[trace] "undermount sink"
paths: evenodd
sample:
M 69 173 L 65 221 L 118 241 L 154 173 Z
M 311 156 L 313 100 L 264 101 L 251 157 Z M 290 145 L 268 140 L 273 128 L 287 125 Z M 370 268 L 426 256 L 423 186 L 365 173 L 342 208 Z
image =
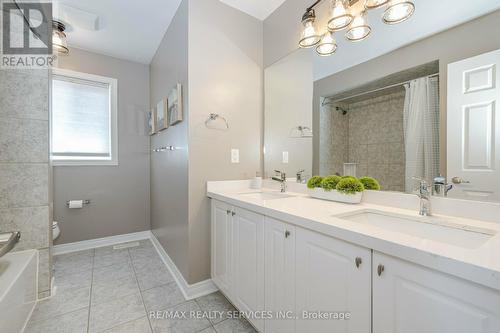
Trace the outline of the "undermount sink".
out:
M 438 217 L 414 217 L 395 214 L 374 210 L 362 210 L 351 213 L 336 215 L 338 218 L 366 225 L 373 226 L 390 231 L 402 233 L 412 236 L 444 243 L 470 249 L 478 248 L 496 235 L 496 231 L 488 229 L 454 223 Z
M 257 191 L 255 192 L 248 192 L 240 193 L 240 195 L 249 198 L 259 200 L 273 200 L 287 198 L 294 196 L 289 194 L 279 192 L 261 191 Z

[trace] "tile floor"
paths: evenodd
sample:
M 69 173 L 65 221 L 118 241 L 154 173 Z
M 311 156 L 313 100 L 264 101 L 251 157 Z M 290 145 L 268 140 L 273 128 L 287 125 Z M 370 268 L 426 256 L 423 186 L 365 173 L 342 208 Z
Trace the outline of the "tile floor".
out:
M 24 333 L 78 333 L 82 332 L 150 333 L 237 333 L 256 332 L 247 321 L 220 317 L 213 319 L 198 318 L 159 319 L 149 318 L 149 311 L 204 311 L 234 311 L 232 305 L 218 292 L 189 301 L 185 300 L 180 290 L 150 241 L 139 241 L 139 246 L 115 250 L 112 246 L 55 256 L 55 282 L 57 289 L 55 296 L 38 303 Z

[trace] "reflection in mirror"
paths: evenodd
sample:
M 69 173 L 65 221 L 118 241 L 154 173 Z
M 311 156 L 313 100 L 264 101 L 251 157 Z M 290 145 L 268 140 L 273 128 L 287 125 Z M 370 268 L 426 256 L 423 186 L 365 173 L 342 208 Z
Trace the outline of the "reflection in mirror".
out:
M 295 52 L 265 70 L 265 148 L 264 156 L 266 177 L 274 175 L 274 170 L 280 170 L 286 173 L 287 177 L 294 178 L 301 169 L 306 179 L 312 175 L 312 112 L 313 74 L 310 53 L 306 52 Z
M 371 43 L 345 45 L 330 57 L 319 57 L 314 50 L 297 50 L 265 69 L 265 176 L 272 176 L 275 169 L 285 171 L 288 178 L 293 180 L 298 171 L 305 170 L 306 178 L 316 175 L 341 175 L 370 176 L 378 179 L 382 190 L 414 193 L 418 183 L 414 178 L 421 178 L 432 184 L 433 195 L 473 200 L 500 202 L 500 117 L 496 116 L 500 95 L 500 39 L 490 37 L 500 32 L 500 10 L 412 42 L 410 37 L 405 47 L 400 44 L 388 53 L 377 53 L 377 46 Z M 376 41 L 392 42 L 380 35 Z
M 415 184 L 414 177 L 425 179 L 435 179 L 439 174 L 439 100 L 438 63 L 434 62 L 398 73 L 392 75 L 334 96 L 323 98 L 320 111 L 319 146 L 318 162 L 321 175 L 349 175 L 357 177 L 370 176 L 378 180 L 382 190 L 413 192 Z

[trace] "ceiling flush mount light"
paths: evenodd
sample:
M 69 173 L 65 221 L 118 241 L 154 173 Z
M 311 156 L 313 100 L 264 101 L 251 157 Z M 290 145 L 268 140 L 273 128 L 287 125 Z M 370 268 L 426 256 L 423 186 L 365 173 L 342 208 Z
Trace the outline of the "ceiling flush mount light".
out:
M 61 22 L 53 19 L 52 24 L 53 28 L 52 39 L 53 50 L 61 54 L 67 54 L 69 53 L 69 49 L 67 44 L 66 35 L 64 31 L 66 30 L 66 26 Z
M 316 52 L 321 56 L 328 56 L 336 52 L 337 46 L 333 33 L 328 31 L 322 37 L 320 42 L 316 48 Z
M 318 34 L 314 26 L 315 18 L 316 18 L 315 13 L 313 9 L 309 9 L 302 17 L 302 23 L 304 27 L 301 38 L 298 45 L 302 48 L 308 48 L 313 47 L 319 43 L 321 38 L 321 34 Z
M 365 0 L 365 8 L 368 9 L 373 9 L 381 7 L 387 4 L 390 0 Z
M 412 1 L 402 0 L 390 0 L 384 13 L 382 18 L 384 23 L 389 24 L 397 24 L 402 22 L 406 20 L 412 16 L 415 10 L 415 6 Z
M 363 11 L 355 16 L 355 17 L 349 28 L 349 29 L 346 33 L 346 38 L 351 41 L 361 41 L 365 39 L 370 35 L 371 31 L 371 27 L 368 25 L 366 11 Z
M 327 26 L 330 31 L 339 31 L 347 28 L 352 21 L 353 17 L 349 12 L 349 0 L 331 0 L 331 17 L 329 21 Z
M 364 40 L 370 35 L 372 30 L 368 23 L 368 14 L 370 10 L 385 6 L 385 10 L 382 17 L 384 23 L 393 25 L 404 21 L 411 17 L 415 11 L 415 6 L 412 0 L 329 0 L 331 5 L 330 10 L 330 18 L 326 26 L 323 31 L 318 32 L 314 25 L 316 18 L 314 8 L 325 0 L 316 0 L 311 6 L 306 9 L 305 13 L 302 17 L 302 23 L 304 27 L 299 44 L 300 48 L 305 48 L 316 47 L 316 52 L 321 56 L 327 56 L 335 53 L 337 46 L 333 33 L 348 28 L 345 35 L 347 40 L 355 42 Z M 359 13 L 354 16 L 353 13 Z

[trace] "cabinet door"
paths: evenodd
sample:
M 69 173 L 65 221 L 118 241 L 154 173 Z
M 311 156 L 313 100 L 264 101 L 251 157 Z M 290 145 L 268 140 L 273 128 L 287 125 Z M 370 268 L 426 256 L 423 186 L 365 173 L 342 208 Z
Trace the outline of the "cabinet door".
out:
M 266 312 L 272 312 L 273 318 L 265 321 L 265 333 L 295 333 L 295 227 L 279 221 L 266 217 L 265 222 L 265 298 Z
M 239 208 L 235 208 L 235 214 L 233 218 L 234 234 L 233 238 L 234 260 L 233 259 L 235 284 L 233 291 L 235 304 L 242 312 L 258 312 L 262 313 L 264 310 L 264 249 L 264 216 Z M 249 318 L 249 321 L 262 332 L 264 328 L 264 321 L 259 318 Z
M 232 234 L 231 211 L 231 207 L 224 203 L 216 200 L 212 200 L 212 214 L 211 237 L 211 274 L 214 282 L 225 294 L 229 296 L 231 295 L 232 274 Z
M 500 292 L 439 272 L 386 255 L 375 252 L 373 256 L 373 333 L 380 333 L 479 333 L 500 333 Z M 383 272 L 378 266 L 383 265 Z
M 354 333 L 369 333 L 371 329 L 371 250 L 353 245 L 337 239 L 303 229 L 296 228 L 296 302 L 298 319 L 296 323 L 296 332 L 333 333 L 347 332 Z M 335 316 L 332 312 L 347 312 L 351 315 L 349 320 L 329 319 L 309 319 L 303 315 L 304 310 L 308 314 L 317 313 Z

